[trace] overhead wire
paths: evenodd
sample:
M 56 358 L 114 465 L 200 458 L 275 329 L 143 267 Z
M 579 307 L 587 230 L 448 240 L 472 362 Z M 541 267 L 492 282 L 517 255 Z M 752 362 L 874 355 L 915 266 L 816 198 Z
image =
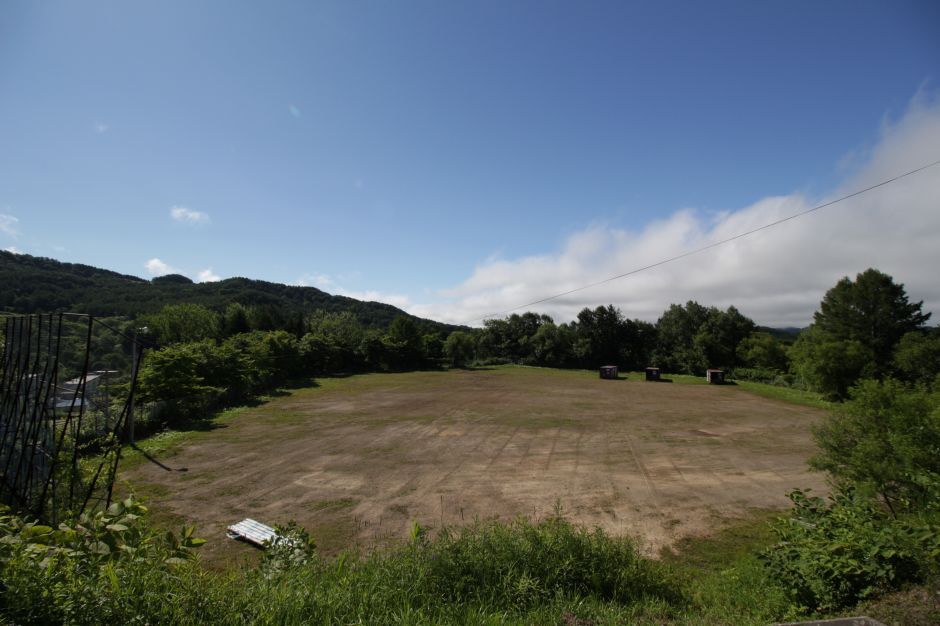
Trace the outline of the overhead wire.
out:
M 820 210 L 892 183 L 940 164 L 938 160 L 895 176 L 875 184 L 805 210 L 755 228 L 709 244 L 632 270 L 591 283 L 510 308 L 504 311 L 491 313 L 459 323 L 465 325 L 491 318 L 503 316 L 523 308 L 529 307 L 546 302 L 597 286 L 640 273 L 720 246 Z

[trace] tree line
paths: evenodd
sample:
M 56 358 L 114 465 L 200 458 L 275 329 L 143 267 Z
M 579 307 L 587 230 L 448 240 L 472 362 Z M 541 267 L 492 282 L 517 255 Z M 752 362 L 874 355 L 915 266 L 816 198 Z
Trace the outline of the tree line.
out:
M 220 313 L 197 303 L 169 304 L 156 313 L 139 316 L 135 326 L 147 329 L 146 339 L 152 346 L 140 375 L 142 399 L 174 402 L 182 414 L 203 410 L 212 403 L 238 401 L 297 378 L 371 371 L 393 371 L 506 363 L 565 368 L 591 368 L 611 364 L 630 371 L 654 365 L 669 373 L 701 375 L 711 366 L 728 370 L 734 377 L 816 390 L 833 400 L 843 399 L 859 380 L 893 378 L 909 382 L 931 383 L 940 373 L 940 331 L 925 326 L 930 314 L 922 313 L 922 302 L 910 303 L 901 284 L 871 268 L 852 280 L 844 278 L 825 294 L 811 326 L 794 338 L 776 336 L 731 306 L 723 309 L 694 302 L 670 305 L 655 323 L 628 318 L 614 305 L 583 309 L 572 322 L 556 324 L 550 316 L 529 312 L 485 321 L 482 328 L 454 331 L 422 328 L 409 316 L 399 315 L 385 328 L 366 327 L 350 310 L 284 314 L 268 307 L 231 303 Z
M 845 277 L 826 293 L 810 326 L 797 334 L 783 337 L 757 325 L 733 306 L 723 309 L 694 302 L 670 305 L 655 323 L 629 318 L 612 305 L 583 309 L 572 323 L 555 324 L 550 317 L 533 313 L 515 314 L 503 319 L 485 321 L 483 329 L 474 333 L 456 331 L 445 341 L 445 353 L 453 366 L 474 362 L 507 362 L 554 367 L 595 367 L 609 363 L 631 371 L 654 365 L 667 372 L 700 375 L 708 368 L 725 368 L 738 378 L 808 388 L 836 400 L 847 398 L 849 389 L 860 380 L 893 378 L 910 382 L 931 382 L 940 374 L 940 330 L 925 326 L 931 315 L 923 312 L 923 302 L 910 303 L 902 284 L 896 284 L 891 276 L 871 268 L 850 279 Z
M 784 343 L 765 332 L 758 332 L 756 324 L 732 306 L 724 310 L 690 301 L 684 305 L 672 304 L 655 323 L 627 318 L 617 306 L 609 305 L 583 309 L 573 322 L 557 324 L 549 316 L 532 313 L 514 314 L 506 318 L 486 320 L 482 329 L 472 334 L 456 330 L 445 342 L 445 353 L 452 365 L 462 365 L 474 360 L 486 363 L 504 362 L 552 367 L 592 368 L 601 365 L 617 365 L 624 370 L 636 370 L 653 365 L 674 373 L 703 374 L 708 367 L 734 368 L 743 365 L 774 367 L 782 364 L 774 360 L 774 351 L 761 349 L 764 344 L 783 349 Z

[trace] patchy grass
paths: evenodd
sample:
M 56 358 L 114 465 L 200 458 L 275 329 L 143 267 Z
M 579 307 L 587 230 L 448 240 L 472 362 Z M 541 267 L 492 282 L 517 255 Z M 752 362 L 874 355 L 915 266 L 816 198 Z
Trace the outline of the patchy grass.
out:
M 918 587 L 898 592 L 892 593 L 864 603 L 858 607 L 856 614 L 869 616 L 889 626 L 935 626 L 940 623 L 940 591 L 936 584 L 932 587 Z
M 779 400 L 795 404 L 829 410 L 834 408 L 835 404 L 824 399 L 821 394 L 805 390 L 783 387 L 748 381 L 736 381 L 737 386 L 751 393 L 767 398 Z
M 124 446 L 121 455 L 121 469 L 126 470 L 137 466 L 144 462 L 158 457 L 165 458 L 173 456 L 186 444 L 205 436 L 210 432 L 220 428 L 224 428 L 237 416 L 253 407 L 243 406 L 226 409 L 213 414 L 202 420 L 195 421 L 176 428 L 169 428 L 144 439 L 138 440 L 135 444 Z
M 347 545 L 372 545 L 407 536 L 413 519 L 425 526 L 462 525 L 477 519 L 542 518 L 559 498 L 570 508 L 572 523 L 639 537 L 652 552 L 682 537 L 713 531 L 723 517 L 746 515 L 749 508 L 787 505 L 781 483 L 824 489 L 824 485 L 804 467 L 813 447 L 807 428 L 820 416 L 815 410 L 768 401 L 733 386 L 707 386 L 699 376 L 676 377 L 678 384 L 642 383 L 642 372 L 614 381 L 600 380 L 595 371 L 503 366 L 487 369 L 362 375 L 326 379 L 255 406 L 224 412 L 215 418 L 213 431 L 168 433 L 141 443 L 137 458 L 121 467 L 122 492 L 149 495 L 154 504 L 182 514 L 211 540 L 204 551 L 206 560 L 227 561 L 224 528 L 245 516 L 271 524 L 294 520 L 312 531 L 322 525 L 332 552 Z
M 338 510 L 352 507 L 358 502 L 351 498 L 340 498 L 342 499 L 325 500 L 313 503 L 310 508 L 315 511 L 332 510 Z

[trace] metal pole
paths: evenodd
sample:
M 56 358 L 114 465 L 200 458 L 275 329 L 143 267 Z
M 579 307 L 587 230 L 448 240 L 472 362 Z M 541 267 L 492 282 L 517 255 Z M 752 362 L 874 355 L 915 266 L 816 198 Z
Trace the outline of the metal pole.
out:
M 128 443 L 135 444 L 135 427 L 134 404 L 135 400 L 134 393 L 134 384 L 132 383 L 130 393 L 128 409 L 125 426 L 125 435 Z M 132 349 L 132 381 L 136 380 L 138 372 L 138 349 L 137 342 L 138 330 L 136 327 L 133 334 Z

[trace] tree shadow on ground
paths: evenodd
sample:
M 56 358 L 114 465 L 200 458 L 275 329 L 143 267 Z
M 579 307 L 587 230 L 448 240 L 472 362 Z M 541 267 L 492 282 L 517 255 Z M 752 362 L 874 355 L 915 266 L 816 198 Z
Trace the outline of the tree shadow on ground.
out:
M 173 468 L 163 463 L 140 447 L 135 444 L 131 444 L 131 448 L 138 452 L 140 454 L 147 460 L 165 471 L 170 472 L 176 471 L 177 472 L 187 472 L 188 468 L 184 467 L 180 468 Z

